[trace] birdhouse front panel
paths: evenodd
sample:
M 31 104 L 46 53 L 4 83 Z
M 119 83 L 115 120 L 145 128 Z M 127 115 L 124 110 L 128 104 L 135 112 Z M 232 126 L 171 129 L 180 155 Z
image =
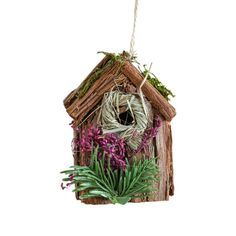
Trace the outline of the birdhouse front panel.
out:
M 86 78 L 78 88 L 73 91 L 65 98 L 64 103 L 66 110 L 73 119 L 72 124 L 74 135 L 72 146 L 75 166 L 64 172 L 69 177 L 64 179 L 68 186 L 74 184 L 77 199 L 89 204 L 117 203 L 154 201 L 167 200 L 174 194 L 172 153 L 172 142 L 170 121 L 175 115 L 175 110 L 168 101 L 168 96 L 173 94 L 151 76 L 149 70 L 139 71 L 132 63 L 126 52 L 118 55 L 107 53 L 103 59 Z

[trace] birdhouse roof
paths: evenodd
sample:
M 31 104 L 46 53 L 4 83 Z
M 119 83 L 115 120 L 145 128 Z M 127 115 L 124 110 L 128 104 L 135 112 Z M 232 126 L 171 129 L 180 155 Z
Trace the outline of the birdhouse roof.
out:
M 68 114 L 75 120 L 82 121 L 88 112 L 96 106 L 100 102 L 103 97 L 104 93 L 111 91 L 115 86 L 120 85 L 128 78 L 138 89 L 145 78 L 136 67 L 132 63 L 128 58 L 125 52 L 118 57 L 113 54 L 107 54 L 78 87 L 69 94 L 64 100 L 64 105 Z M 150 102 L 155 109 L 169 122 L 176 114 L 175 109 L 162 95 L 152 84 L 147 81 L 146 80 L 142 87 L 142 92 Z

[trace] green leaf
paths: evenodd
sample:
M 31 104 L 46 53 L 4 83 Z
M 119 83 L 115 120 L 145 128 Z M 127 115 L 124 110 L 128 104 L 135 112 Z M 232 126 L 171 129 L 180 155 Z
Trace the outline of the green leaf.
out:
M 78 188 L 77 188 L 72 191 L 76 192 L 88 189 L 95 188 L 96 186 L 94 183 L 90 182 L 83 182 L 85 183 L 81 183 Z
M 123 180 L 124 180 L 123 176 L 123 172 L 121 169 L 120 174 L 118 185 L 118 190 L 119 196 L 121 194 L 122 190 Z
M 90 189 L 89 194 L 93 194 L 99 196 L 101 196 L 105 198 L 109 198 L 107 199 L 111 198 L 111 195 L 108 193 L 107 192 L 94 189 L 95 190 L 91 190 Z
M 97 195 L 95 194 L 91 194 L 87 193 L 85 194 L 79 196 L 79 198 L 82 199 L 80 200 L 89 198 L 93 197 L 97 197 Z
M 115 203 L 113 204 L 118 203 L 124 205 L 125 204 L 131 200 L 131 197 L 127 196 L 123 197 L 114 197 L 116 198 L 112 199 L 112 203 Z

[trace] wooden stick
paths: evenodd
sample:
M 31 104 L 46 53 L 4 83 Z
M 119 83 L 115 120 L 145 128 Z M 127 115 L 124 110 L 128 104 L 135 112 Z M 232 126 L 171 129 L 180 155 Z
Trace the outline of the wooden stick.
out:
M 154 108 L 158 110 L 161 115 L 168 121 L 172 121 L 171 120 L 176 114 L 175 109 L 151 84 L 147 81 L 142 85 L 142 90 L 144 94 L 149 100 Z M 143 83 L 144 78 L 138 70 L 128 61 L 126 61 L 124 66 L 122 69 L 123 74 L 128 77 L 131 81 L 133 83 L 138 87 Z
M 120 84 L 127 78 L 123 75 L 119 75 L 117 78 L 117 73 L 120 68 L 120 63 L 116 62 L 112 68 L 101 75 L 101 76 L 92 86 L 82 99 L 80 99 L 76 102 L 73 102 L 73 104 L 67 108 L 67 111 L 70 116 L 74 119 L 81 121 L 88 112 L 95 106 L 96 106 L 106 92 L 110 91 L 112 87 L 113 87 L 117 84 Z
M 89 80 L 92 75 L 96 72 L 97 68 L 101 68 L 102 67 L 110 60 L 110 55 L 109 57 L 108 55 L 104 57 L 97 65 L 89 74 L 79 86 L 74 90 L 65 98 L 63 102 L 66 109 L 73 103 L 74 103 L 76 99 L 76 95 L 81 87 Z

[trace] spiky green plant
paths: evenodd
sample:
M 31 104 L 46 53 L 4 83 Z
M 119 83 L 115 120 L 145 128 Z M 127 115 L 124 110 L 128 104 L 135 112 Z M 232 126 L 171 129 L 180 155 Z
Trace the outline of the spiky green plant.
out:
M 97 147 L 91 154 L 91 162 L 90 166 L 72 166 L 71 169 L 60 172 L 74 177 L 64 178 L 63 181 L 71 181 L 70 183 L 76 186 L 73 192 L 79 192 L 85 190 L 85 191 L 80 197 L 80 199 L 84 199 L 94 197 L 103 197 L 110 200 L 113 204 L 117 203 L 121 204 L 125 204 L 133 198 L 135 198 L 143 194 L 148 196 L 154 191 L 153 184 L 158 181 L 157 174 L 158 176 L 158 169 L 155 163 L 156 158 L 140 160 L 141 161 L 134 161 L 132 165 L 127 161 L 127 165 L 125 170 L 120 169 L 112 170 L 108 161 L 108 164 L 105 163 L 104 156 L 99 161 L 97 156 L 98 152 Z

